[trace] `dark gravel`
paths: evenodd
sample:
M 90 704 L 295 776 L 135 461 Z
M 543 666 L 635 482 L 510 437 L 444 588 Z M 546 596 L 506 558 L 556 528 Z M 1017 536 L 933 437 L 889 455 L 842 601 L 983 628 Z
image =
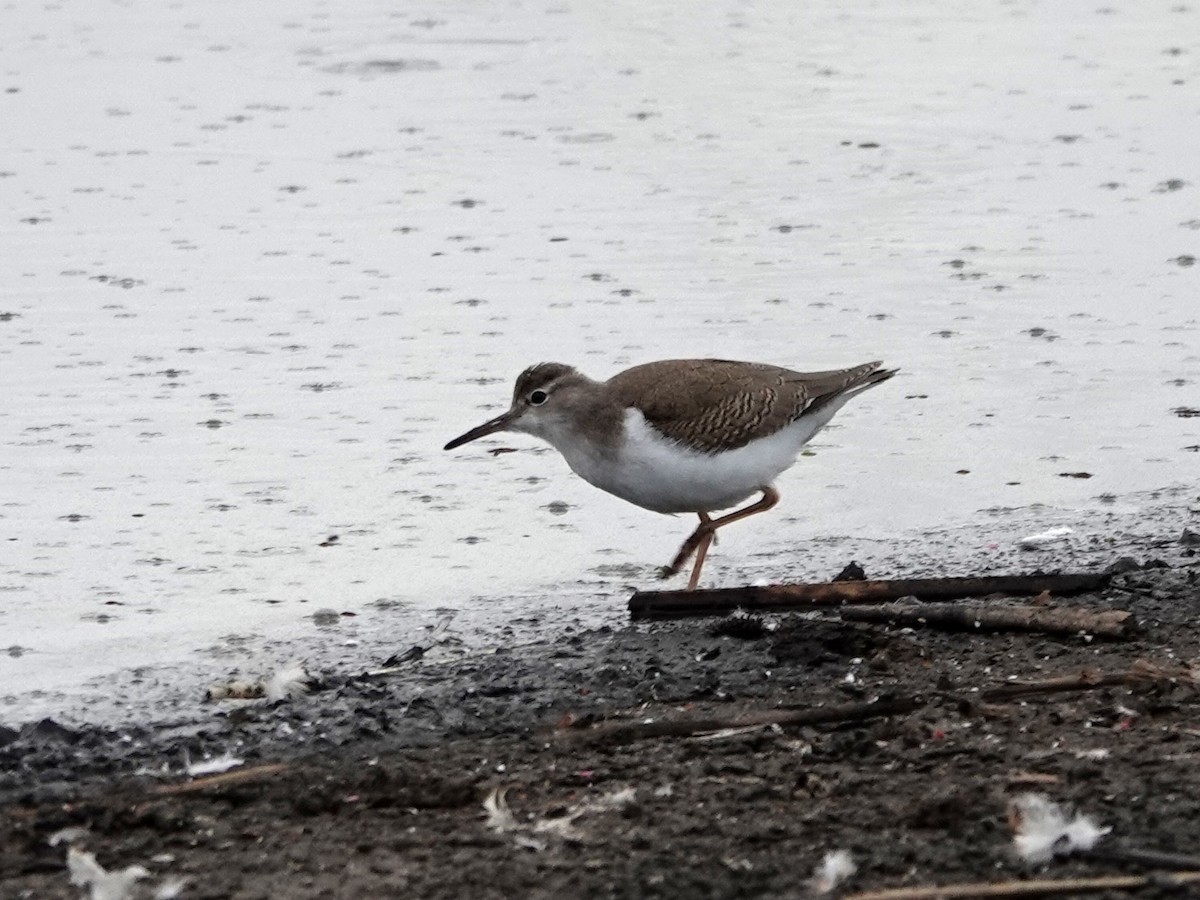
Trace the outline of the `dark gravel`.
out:
M 577 633 L 446 664 L 397 647 L 395 671 L 385 675 L 323 676 L 311 696 L 278 705 L 255 701 L 200 707 L 196 719 L 115 729 L 72 729 L 50 720 L 0 730 L 0 898 L 76 898 L 52 834 L 69 825 L 88 829 L 77 841 L 110 868 L 145 865 L 147 898 L 168 874 L 188 877 L 181 896 L 190 898 L 445 897 L 795 897 L 808 895 L 807 879 L 826 851 L 845 847 L 860 865 L 847 889 L 1140 871 L 1108 863 L 1062 860 L 1034 869 L 1015 858 L 1005 812 L 1009 797 L 1031 789 L 1077 806 L 1128 844 L 1193 855 L 1200 846 L 1200 689 L 1182 679 L 984 703 L 977 689 L 1092 670 L 1122 672 L 1139 660 L 1163 667 L 1200 666 L 1200 568 L 1181 553 L 1166 567 L 1128 568 L 1105 591 L 1058 602 L 1075 606 L 1131 609 L 1142 627 L 1136 638 L 1117 642 L 1023 634 L 951 634 L 839 622 L 835 613 L 738 621 L 692 620 Z M 915 713 L 837 725 L 759 728 L 728 734 L 619 742 L 589 738 L 588 723 L 849 704 L 883 695 L 921 698 Z M 243 770 L 270 763 L 287 764 L 246 779 L 180 791 L 182 763 L 227 753 L 244 759 Z M 517 827 L 504 833 L 488 827 L 483 802 L 503 787 Z M 1109 896 L 1182 896 L 1164 884 Z

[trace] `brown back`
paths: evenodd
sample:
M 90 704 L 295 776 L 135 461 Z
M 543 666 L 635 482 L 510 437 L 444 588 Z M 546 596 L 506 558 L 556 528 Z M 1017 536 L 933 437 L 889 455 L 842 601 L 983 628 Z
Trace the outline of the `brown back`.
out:
M 892 376 L 893 370 L 880 370 L 880 361 L 840 370 L 802 373 L 766 364 L 709 359 L 705 360 L 667 360 L 637 366 L 615 375 L 604 386 L 623 406 L 636 406 L 656 430 L 679 443 L 706 452 L 734 449 L 777 432 L 807 413 L 859 388 L 863 389 Z

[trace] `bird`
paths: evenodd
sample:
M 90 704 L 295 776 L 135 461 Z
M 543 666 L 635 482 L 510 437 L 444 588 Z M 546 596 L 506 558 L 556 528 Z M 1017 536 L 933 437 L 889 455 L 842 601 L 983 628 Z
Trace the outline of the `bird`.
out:
M 801 372 L 769 364 L 719 359 L 670 359 L 633 366 L 604 381 L 595 381 L 566 363 L 544 362 L 528 367 L 516 379 L 510 409 L 446 443 L 446 451 L 502 430 L 523 433 L 548 441 L 583 480 L 632 504 L 661 514 L 697 514 L 699 524 L 660 574 L 664 579 L 679 573 L 690 558 L 695 559 L 686 590 L 696 590 L 705 559 L 719 529 L 774 507 L 781 499 L 774 480 L 795 463 L 800 451 L 850 399 L 896 375 L 878 360 L 838 370 Z M 754 503 L 716 517 L 712 514 L 735 506 L 760 493 Z

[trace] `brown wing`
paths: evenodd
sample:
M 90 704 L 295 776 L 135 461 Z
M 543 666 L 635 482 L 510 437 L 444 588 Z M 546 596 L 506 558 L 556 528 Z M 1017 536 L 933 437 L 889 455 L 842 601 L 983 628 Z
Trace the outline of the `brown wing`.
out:
M 817 408 L 859 387 L 865 388 L 892 375 L 879 370 L 879 361 L 834 371 L 801 373 L 770 365 L 723 360 L 673 360 L 650 363 L 629 369 L 610 379 L 605 385 L 623 405 L 637 407 L 653 427 L 666 436 L 704 453 L 736 448 L 786 427 L 811 409 Z

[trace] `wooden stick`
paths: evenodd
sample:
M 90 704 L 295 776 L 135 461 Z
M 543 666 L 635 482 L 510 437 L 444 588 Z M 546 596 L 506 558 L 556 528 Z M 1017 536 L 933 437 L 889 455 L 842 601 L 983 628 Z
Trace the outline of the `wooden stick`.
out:
M 911 597 L 926 600 L 946 600 L 995 594 L 1034 595 L 1048 592 L 1062 596 L 1101 589 L 1109 582 L 1111 576 L 1101 573 L 1055 575 L 1021 575 L 835 582 L 810 584 L 788 584 L 688 591 L 638 591 L 629 599 L 630 616 L 635 619 L 722 615 L 737 609 L 786 611 L 847 604 L 875 604 Z
M 928 702 L 921 696 L 884 697 L 869 702 L 826 707 L 815 707 L 803 709 L 769 709 L 744 711 L 725 716 L 684 716 L 666 719 L 644 719 L 637 721 L 608 721 L 583 729 L 559 731 L 558 735 L 589 742 L 627 743 L 638 740 L 665 737 L 683 737 L 726 729 L 768 725 L 791 726 L 825 724 L 850 721 L 861 721 L 884 716 L 908 714 Z
M 174 795 L 192 793 L 253 781 L 279 773 L 290 767 L 286 764 L 277 763 L 261 765 L 249 768 L 197 778 L 191 781 L 160 786 L 154 789 L 153 793 L 161 795 Z
M 1171 853 L 1114 843 L 1110 844 L 1106 842 L 1087 850 L 1075 850 L 1070 856 L 1093 861 L 1128 863 L 1148 868 L 1175 870 L 1200 870 L 1200 857 L 1193 855 Z
M 986 606 L 978 603 L 961 605 L 927 604 L 890 604 L 880 607 L 851 607 L 839 611 L 844 620 L 872 622 L 894 622 L 904 625 L 916 625 L 951 631 L 1025 631 L 1052 634 L 1077 635 L 1081 633 L 1108 638 L 1128 638 L 1135 629 L 1136 623 L 1129 611 L 1017 605 Z
M 1115 673 L 1105 673 L 1095 669 L 1085 669 L 1074 675 L 1062 676 L 1031 682 L 1016 682 L 982 691 L 978 696 L 985 702 L 992 702 L 1030 695 L 1088 690 L 1114 686 L 1163 685 L 1186 684 L 1195 686 L 1200 682 L 1200 671 L 1183 667 L 1161 667 L 1144 660 L 1137 660 L 1127 671 Z
M 1116 890 L 1129 890 L 1161 884 L 1168 885 L 1183 885 L 1200 883 L 1200 870 L 1147 876 L 1107 876 L 1087 878 L 1024 880 L 1007 882 L 961 883 L 940 886 L 890 889 L 857 893 L 843 896 L 842 900 L 961 900 L 972 898 L 1013 898 L 1034 897 Z

